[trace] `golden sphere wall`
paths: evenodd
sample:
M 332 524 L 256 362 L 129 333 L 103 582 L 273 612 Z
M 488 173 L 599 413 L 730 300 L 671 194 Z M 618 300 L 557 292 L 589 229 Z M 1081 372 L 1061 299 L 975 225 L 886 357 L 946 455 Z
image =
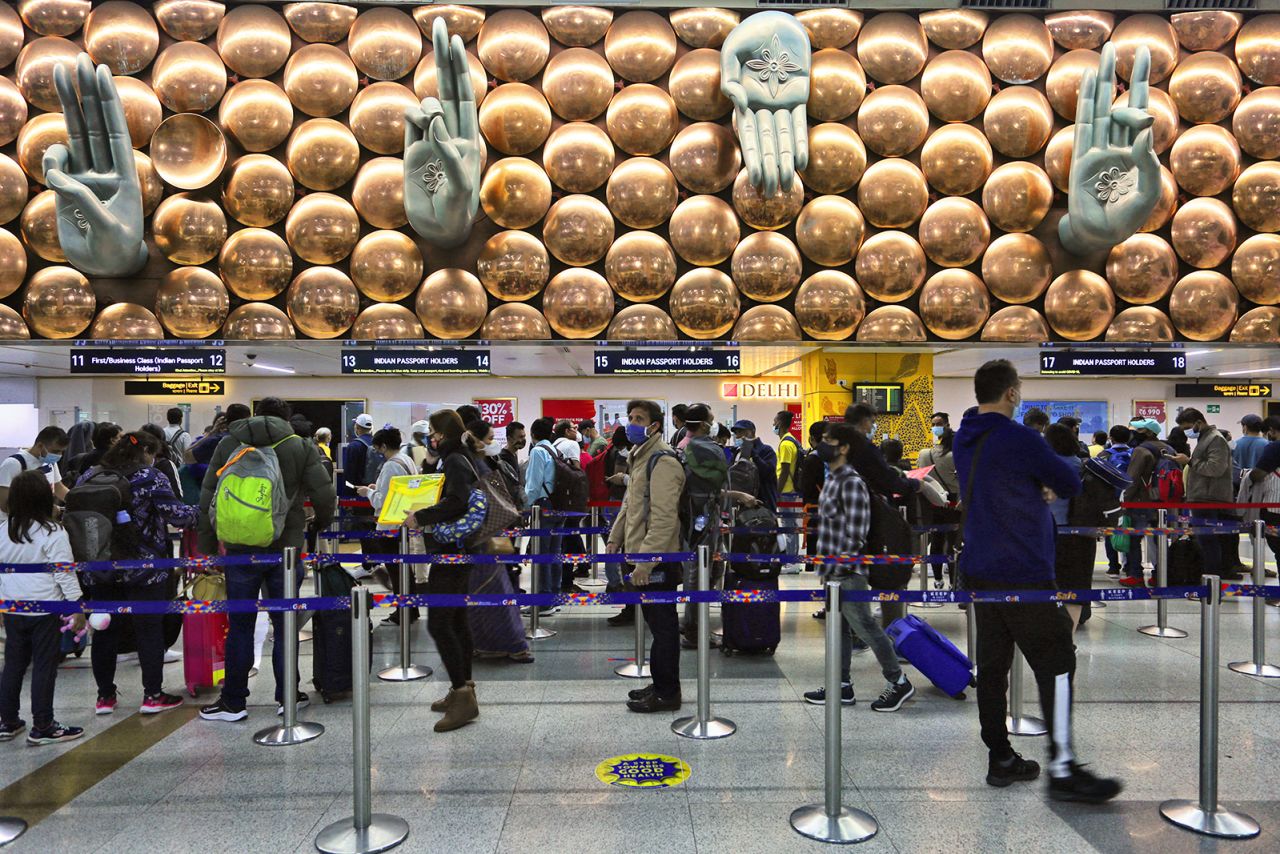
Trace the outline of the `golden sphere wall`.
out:
M 791 192 L 764 199 L 747 181 L 719 78 L 719 47 L 744 12 L 711 8 L 645 11 L 580 7 L 355 6 L 335 3 L 44 2 L 39 16 L 0 3 L 0 337 L 323 337 L 665 338 L 840 341 L 1228 340 L 1275 343 L 1280 284 L 1280 15 L 1201 10 L 1164 16 L 1081 10 L 1038 15 L 943 9 L 915 14 L 819 9 L 797 13 L 811 39 L 810 161 Z M 116 73 L 144 190 L 149 264 L 129 280 L 88 279 L 66 266 L 40 166 L 44 149 L 67 136 L 52 82 L 52 67 L 83 50 Z M 1138 235 L 1098 257 L 1068 257 L 1058 243 L 1079 79 L 1108 38 L 1117 46 L 1121 103 L 1138 45 L 1149 47 L 1156 147 L 1165 168 L 1160 205 Z M 418 238 L 406 224 L 400 175 L 404 107 L 437 91 L 429 28 L 438 16 L 465 40 L 487 149 L 478 222 L 465 246 L 443 251 Z

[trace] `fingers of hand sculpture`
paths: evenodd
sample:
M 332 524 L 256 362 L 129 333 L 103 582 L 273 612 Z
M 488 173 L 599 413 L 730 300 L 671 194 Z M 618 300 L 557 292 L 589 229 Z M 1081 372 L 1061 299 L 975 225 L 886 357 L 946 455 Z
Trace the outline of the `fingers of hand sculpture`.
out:
M 107 227 L 114 221 L 95 194 L 86 186 L 58 169 L 46 169 L 45 177 L 49 187 L 54 190 L 60 202 L 67 200 L 75 210 L 70 214 L 74 220 L 73 225 L 82 232 L 90 228 Z
M 450 54 L 450 47 L 448 31 L 443 18 L 438 18 L 433 22 L 432 37 L 434 58 L 437 74 L 437 82 L 440 98 L 444 100 L 450 100 L 456 98 L 455 84 Z
M 456 128 L 450 128 L 458 136 L 478 145 L 479 135 L 476 98 L 465 49 L 465 45 L 460 36 L 454 35 L 450 43 L 450 51 L 455 77 L 455 84 L 458 100 L 457 114 L 458 120 Z
M 438 115 L 431 122 L 430 131 L 432 148 L 441 158 L 446 182 L 453 185 L 448 189 L 455 189 L 461 187 L 466 180 L 466 170 L 462 157 L 448 132 L 444 118 Z
M 1106 148 L 1110 143 L 1111 119 L 1111 111 L 1114 98 L 1114 51 L 1110 55 L 1111 62 L 1108 68 L 1108 55 L 1105 51 L 1097 74 L 1093 99 L 1093 112 L 1092 145 L 1096 148 Z
M 1070 173 L 1071 179 L 1076 177 L 1077 165 L 1091 147 L 1093 138 L 1094 102 L 1097 78 L 1093 70 L 1086 70 L 1081 79 L 1073 137 L 1072 162 Z
M 793 185 L 795 169 L 795 160 L 794 153 L 795 147 L 796 131 L 792 126 L 792 117 L 790 111 L 783 109 L 775 111 L 773 118 L 777 137 L 780 185 L 783 190 L 790 191 Z
M 131 138 L 124 109 L 108 68 L 103 64 L 96 69 L 96 82 L 106 128 L 108 151 L 113 171 L 127 178 L 132 168 L 136 171 Z
M 755 115 L 748 109 L 736 111 L 738 135 L 744 162 L 748 171 L 749 182 L 754 186 L 760 186 L 762 179 L 762 168 L 760 147 L 756 129 L 756 122 Z
M 777 192 L 779 180 L 777 135 L 773 115 L 767 110 L 761 110 L 756 114 L 757 130 L 760 147 L 762 178 L 762 184 L 758 185 L 763 196 L 767 198 L 772 196 Z
M 109 172 L 111 168 L 111 161 L 105 121 L 95 73 L 93 65 L 87 54 L 78 55 L 76 73 L 85 124 L 87 130 L 93 170 L 99 172 Z
M 405 110 L 404 147 L 407 158 L 414 144 L 421 141 L 425 138 L 425 129 L 427 122 L 421 107 L 410 107 Z
M 1159 160 L 1154 150 L 1153 130 L 1149 127 L 1139 132 L 1134 142 L 1132 153 L 1137 172 L 1137 195 L 1149 203 L 1147 213 L 1143 218 L 1143 222 L 1159 200 L 1159 187 L 1161 176 L 1161 168 Z
M 1138 109 L 1145 110 L 1149 102 L 1149 77 L 1151 61 L 1149 48 L 1145 46 L 1140 46 L 1137 52 L 1131 78 L 1129 97 L 1129 106 Z
M 54 69 L 54 83 L 63 112 L 67 130 L 71 157 L 70 164 L 62 168 L 72 172 L 87 171 L 92 168 L 92 160 L 82 110 L 72 80 L 70 67 L 65 64 L 57 64 Z
M 726 72 L 722 67 L 722 78 L 721 91 L 730 101 L 736 110 L 745 112 L 748 108 L 748 99 L 745 87 L 740 83 L 735 80 L 729 79 Z
M 802 171 L 807 168 L 809 157 L 809 132 L 807 124 L 806 104 L 802 103 L 792 110 L 792 125 L 794 132 L 794 143 L 795 147 L 794 162 L 795 171 Z

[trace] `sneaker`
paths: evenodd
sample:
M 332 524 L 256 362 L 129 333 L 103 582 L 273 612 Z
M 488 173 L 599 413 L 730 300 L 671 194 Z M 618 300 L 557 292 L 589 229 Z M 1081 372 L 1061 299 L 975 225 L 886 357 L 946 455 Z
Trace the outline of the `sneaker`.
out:
M 871 711 L 882 712 L 895 712 L 909 699 L 914 695 L 915 689 L 904 676 L 898 683 L 889 684 L 878 698 L 871 703 Z
M 559 606 L 550 606 L 540 609 L 539 614 L 540 617 L 548 617 L 559 613 L 561 609 Z
M 26 722 L 20 719 L 16 721 L 0 723 L 0 742 L 12 740 L 26 728 Z
M 137 652 L 131 653 L 117 654 L 117 665 L 138 661 L 138 657 Z
M 869 645 L 859 639 L 855 636 L 851 642 L 851 653 L 855 655 L 866 653 L 870 649 Z
M 113 713 L 116 707 L 118 702 L 116 693 L 112 693 L 110 696 L 106 697 L 99 696 L 96 701 L 95 710 L 95 715 L 105 715 Z
M 798 563 L 784 565 L 781 569 L 780 574 L 785 575 L 799 575 L 803 570 L 805 565 Z
M 372 573 L 362 565 L 348 566 L 344 564 L 343 568 L 351 578 L 355 581 L 370 577 Z
M 1099 804 L 1112 799 L 1122 791 L 1123 786 L 1118 779 L 1097 777 L 1082 766 L 1072 761 L 1069 765 L 1070 775 L 1060 778 L 1050 777 L 1048 785 L 1048 793 L 1051 800 Z
M 220 721 L 235 722 L 245 720 L 248 716 L 247 709 L 233 710 L 221 697 L 217 702 L 211 705 L 201 708 L 199 714 L 202 719 L 210 721 Z
M 804 693 L 803 697 L 806 703 L 817 705 L 825 705 L 826 699 L 826 692 L 825 685 L 815 690 L 809 691 Z M 842 682 L 841 693 L 841 704 L 851 706 L 856 704 L 853 686 L 848 682 Z
M 812 617 L 817 620 L 826 620 L 826 612 L 825 608 L 815 611 L 812 615 Z
M 1141 577 L 1126 576 L 1118 579 L 1118 584 L 1125 587 L 1141 587 L 1145 586 L 1145 580 Z
M 310 701 L 309 697 L 305 692 L 299 691 L 297 695 L 296 709 L 301 709 L 310 705 Z M 284 716 L 284 707 L 282 702 L 277 707 L 277 716 Z
M 1118 566 L 1113 567 L 1109 567 L 1106 571 L 1106 575 L 1112 578 L 1115 578 L 1119 576 L 1121 572 L 1121 568 Z
M 1025 759 L 1014 751 L 1011 757 L 1003 761 L 997 760 L 993 757 L 989 759 L 989 765 L 986 781 L 988 785 L 1003 788 L 1009 786 L 1014 782 L 1035 780 L 1040 772 L 1040 766 L 1034 761 Z
M 47 728 L 41 729 L 34 728 L 28 733 L 27 740 L 28 745 L 42 745 L 79 739 L 83 736 L 84 730 L 79 727 L 64 726 L 55 721 Z
M 180 653 L 170 649 L 164 651 L 163 664 L 175 663 L 181 661 L 183 657 Z
M 168 694 L 163 691 L 157 694 L 146 696 L 140 708 L 141 714 L 157 714 L 183 705 L 185 701 L 179 696 Z

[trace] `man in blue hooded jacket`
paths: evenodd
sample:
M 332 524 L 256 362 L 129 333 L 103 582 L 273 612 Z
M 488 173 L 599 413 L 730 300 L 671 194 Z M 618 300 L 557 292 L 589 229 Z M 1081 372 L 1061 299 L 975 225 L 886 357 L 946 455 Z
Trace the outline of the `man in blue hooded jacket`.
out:
M 1072 497 L 1082 489 L 1078 473 L 1053 452 L 1040 434 L 1011 420 L 1021 400 L 1021 382 L 1013 365 L 1004 359 L 985 363 L 974 376 L 977 413 L 967 413 L 955 438 L 954 452 L 964 511 L 964 544 L 959 563 L 965 588 L 972 590 L 1055 590 L 1055 529 L 1048 502 L 1055 497 Z M 982 738 L 989 751 L 988 784 L 999 787 L 1039 777 L 1039 765 L 1018 755 L 1012 748 L 1006 724 L 1008 679 L 1015 645 L 1021 650 L 1035 675 L 1044 716 L 1051 734 L 1048 793 L 1055 800 L 1102 803 L 1120 792 L 1120 781 L 1096 777 L 1076 762 L 1071 743 L 1072 681 L 1076 666 L 1071 619 L 1059 602 L 975 603 L 978 679 L 977 692 Z

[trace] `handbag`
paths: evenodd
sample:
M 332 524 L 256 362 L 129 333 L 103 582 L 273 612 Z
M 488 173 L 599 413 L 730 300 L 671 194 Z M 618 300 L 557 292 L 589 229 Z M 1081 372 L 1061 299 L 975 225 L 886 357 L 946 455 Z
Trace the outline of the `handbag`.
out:
M 487 548 L 492 539 L 519 522 L 520 514 L 506 491 L 500 471 L 491 471 L 485 476 L 480 476 L 471 461 L 467 460 L 478 480 L 471 493 L 466 513 L 458 519 L 448 523 L 437 524 L 432 532 L 435 539 L 442 543 L 466 543 L 474 548 Z
M 184 586 L 184 597 L 191 600 L 202 601 L 219 601 L 227 599 L 227 588 L 225 576 L 221 571 L 195 573 L 188 577 Z
M 1131 534 L 1114 533 L 1110 535 L 1110 544 L 1115 551 L 1120 554 L 1127 554 L 1131 547 Z M 1126 514 L 1121 516 L 1115 526 L 1123 528 L 1132 526 L 1132 520 L 1130 516 Z
M 488 507 L 487 497 L 483 490 L 476 488 L 471 491 L 466 510 L 462 516 L 450 522 L 437 523 L 431 532 L 435 540 L 443 544 L 459 544 L 473 538 L 484 523 Z

